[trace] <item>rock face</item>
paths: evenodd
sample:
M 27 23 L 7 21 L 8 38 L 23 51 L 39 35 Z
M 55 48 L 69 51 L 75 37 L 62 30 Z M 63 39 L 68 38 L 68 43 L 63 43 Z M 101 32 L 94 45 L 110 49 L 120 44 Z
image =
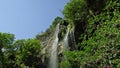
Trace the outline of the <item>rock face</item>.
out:
M 58 36 L 59 32 L 59 23 L 56 27 L 55 36 L 55 38 L 53 42 L 51 50 L 49 63 L 48 68 L 58 68 L 58 60 L 57 57 L 58 59 L 57 54 L 58 49 L 57 51 L 58 46 L 58 42 L 59 40 Z
M 74 34 L 74 28 L 73 27 L 69 27 L 71 26 L 67 24 L 69 23 L 64 22 L 64 23 L 59 22 L 61 23 L 59 23 L 56 25 L 56 29 L 54 33 L 50 38 L 49 36 L 49 40 L 47 37 L 46 41 L 48 42 L 44 42 L 47 44 L 44 44 L 44 47 L 42 51 L 41 50 L 42 57 L 42 61 L 45 65 L 46 63 L 48 67 L 46 68 L 59 68 L 59 64 L 64 58 L 64 52 L 68 49 L 72 50 L 76 48 L 75 44 L 76 45 Z

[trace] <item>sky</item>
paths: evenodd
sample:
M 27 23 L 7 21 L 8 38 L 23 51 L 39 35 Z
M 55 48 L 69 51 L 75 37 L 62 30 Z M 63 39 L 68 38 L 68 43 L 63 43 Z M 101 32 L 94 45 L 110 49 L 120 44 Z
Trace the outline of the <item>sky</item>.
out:
M 22 39 L 33 38 L 38 34 L 39 34 L 44 31 L 51 25 L 53 20 L 54 20 L 54 18 L 58 16 L 63 17 L 62 12 L 63 9 L 66 3 L 70 1 L 68 0 L 0 0 L 0 32 L 5 32 L 14 34 L 16 39 Z

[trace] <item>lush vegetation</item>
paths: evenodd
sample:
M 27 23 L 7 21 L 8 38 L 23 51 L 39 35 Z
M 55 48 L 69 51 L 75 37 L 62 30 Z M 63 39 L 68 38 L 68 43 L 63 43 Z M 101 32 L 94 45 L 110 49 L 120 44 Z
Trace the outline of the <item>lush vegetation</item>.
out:
M 39 40 L 36 39 L 18 40 L 15 41 L 14 39 L 14 35 L 9 33 L 0 33 L 0 68 L 25 68 L 26 66 L 33 67 L 37 68 L 44 67 L 44 64 L 42 64 L 41 57 L 40 53 L 42 46 L 39 45 L 41 45 Z
M 70 0 L 70 2 L 68 2 L 64 8 L 63 12 L 64 18 L 58 17 L 55 18 L 51 26 L 44 32 L 35 36 L 37 37 L 33 39 L 28 39 L 14 40 L 14 34 L 6 33 L 0 33 L 0 68 L 25 68 L 27 65 L 27 67 L 36 68 L 46 68 L 47 66 L 42 61 L 41 51 L 43 47 L 41 45 L 41 41 L 45 41 L 51 38 L 55 30 L 57 24 L 60 23 L 61 26 L 62 24 L 62 29 L 60 29 L 59 37 L 60 41 L 62 40 L 65 35 L 66 31 L 65 33 L 66 26 L 70 25 L 75 27 L 75 33 L 74 31 L 75 36 L 75 40 L 76 42 L 77 48 L 73 50 L 69 50 L 64 53 L 64 54 L 67 58 L 59 63 L 60 68 L 120 68 L 120 1 L 118 0 Z
M 75 21 L 71 23 L 77 24 L 75 25 L 78 32 L 79 30 L 79 34 L 75 34 L 77 35 L 76 39 L 77 43 L 78 49 L 77 49 L 73 51 L 67 51 L 65 55 L 67 56 L 67 59 L 65 61 L 61 62 L 61 67 L 66 68 L 102 68 L 119 68 L 120 66 L 120 49 L 119 51 L 120 43 L 120 1 L 118 0 L 94 0 L 96 1 L 88 0 L 71 0 L 65 7 L 65 8 L 63 12 L 65 16 L 65 18 L 69 20 L 69 19 Z M 88 11 L 85 11 L 86 7 Z M 78 35 L 79 37 L 79 39 L 77 39 Z M 66 64 L 67 66 L 67 67 L 65 66 Z M 84 7 L 84 11 L 83 9 Z M 84 26 L 83 24 L 84 22 Z M 82 24 L 82 28 L 81 26 Z
M 52 36 L 56 28 L 56 26 L 58 23 L 63 21 L 63 19 L 62 18 L 58 16 L 59 17 L 56 17 L 52 23 L 52 25 L 49 25 L 51 26 L 47 29 L 45 30 L 47 31 L 40 33 L 42 34 L 38 34 L 37 33 L 36 38 L 42 41 L 44 41 L 50 38 L 51 36 L 51 34 Z

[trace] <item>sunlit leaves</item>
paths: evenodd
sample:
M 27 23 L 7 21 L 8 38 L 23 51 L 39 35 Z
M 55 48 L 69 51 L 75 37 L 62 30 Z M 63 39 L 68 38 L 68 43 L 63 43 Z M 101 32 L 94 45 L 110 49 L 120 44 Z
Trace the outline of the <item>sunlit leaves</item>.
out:
M 6 47 L 7 47 L 13 43 L 14 39 L 14 35 L 9 33 L 0 33 L 0 50 L 2 46 L 3 48 L 3 46 Z
M 92 6 L 92 4 L 89 5 L 89 7 L 94 8 L 92 9 L 96 11 L 95 12 L 100 12 L 92 16 L 87 19 L 88 23 L 87 21 L 88 24 L 86 29 L 87 31 L 85 35 L 83 34 L 80 35 L 80 39 L 83 38 L 83 40 L 78 44 L 79 48 L 79 50 L 77 51 L 70 51 L 66 53 L 67 57 L 68 55 L 67 62 L 68 60 L 71 66 L 77 66 L 73 64 L 76 58 L 79 58 L 77 64 L 79 64 L 78 68 L 79 67 L 84 68 L 101 68 L 106 66 L 107 67 L 112 67 L 119 68 L 120 66 L 118 58 L 119 59 L 120 59 L 119 55 L 120 55 L 120 23 L 120 5 L 120 1 L 118 0 L 109 0 L 105 5 L 105 7 L 99 6 L 101 5 L 96 6 Z M 77 10 L 76 12 L 75 8 L 76 10 L 75 6 L 71 8 L 70 6 L 73 5 L 68 3 L 69 6 L 66 6 L 65 8 L 74 11 L 72 16 L 72 11 L 70 12 L 69 10 L 68 16 L 65 17 L 68 19 L 73 20 L 77 20 L 77 15 L 81 16 L 78 14 L 76 15 Z M 99 11 L 99 7 L 101 7 L 103 8 Z M 66 12 L 64 9 L 64 12 L 68 13 L 68 10 Z M 100 0 L 95 0 L 97 1 L 102 1 Z M 77 1 L 79 0 L 75 0 L 73 1 Z M 76 22 L 75 22 L 73 23 L 78 23 Z M 99 2 L 97 3 L 100 4 Z M 70 15 L 71 13 L 71 17 Z M 91 1 L 92 3 L 92 0 Z M 72 18 L 73 17 L 75 18 Z
M 68 3 L 67 4 L 64 8 L 63 13 L 66 19 L 70 22 L 74 22 L 76 20 L 80 20 L 84 19 L 87 13 L 86 3 L 85 0 L 72 0 Z

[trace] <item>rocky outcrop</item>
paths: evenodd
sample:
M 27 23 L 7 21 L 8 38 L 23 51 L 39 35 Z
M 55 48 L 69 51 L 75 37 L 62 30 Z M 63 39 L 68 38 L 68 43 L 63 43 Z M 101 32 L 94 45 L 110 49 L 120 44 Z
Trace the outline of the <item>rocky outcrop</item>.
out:
M 43 45 L 44 46 L 41 52 L 42 56 L 42 62 L 45 64 L 49 65 L 50 62 L 51 64 L 51 56 L 53 56 L 52 53 L 54 49 L 56 49 L 56 48 L 54 48 L 52 47 L 57 47 L 57 49 L 56 52 L 57 57 L 56 55 L 57 61 L 59 64 L 64 58 L 64 53 L 66 50 L 67 49 L 73 50 L 76 49 L 76 44 L 74 32 L 74 27 L 71 26 L 71 25 L 64 21 L 63 21 L 59 23 L 58 22 L 59 26 L 59 31 L 57 31 L 58 29 L 54 30 L 56 31 L 51 34 L 53 35 L 50 34 L 50 36 L 46 37 L 46 40 L 41 42 L 43 42 L 42 46 Z M 58 42 L 56 44 L 56 38 L 58 38 Z M 49 61 L 46 60 L 50 59 L 49 60 Z M 58 27 L 57 25 L 56 28 Z M 54 60 L 53 58 L 52 60 Z M 57 32 L 59 33 L 56 33 Z M 59 35 L 56 35 L 57 34 Z

